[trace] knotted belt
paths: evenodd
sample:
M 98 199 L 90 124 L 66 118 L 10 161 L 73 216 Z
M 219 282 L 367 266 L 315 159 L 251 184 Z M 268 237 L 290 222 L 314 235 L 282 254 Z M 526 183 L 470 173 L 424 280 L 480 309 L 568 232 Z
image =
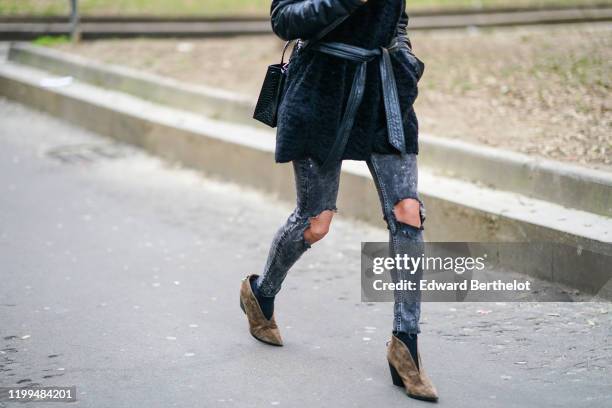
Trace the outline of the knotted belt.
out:
M 323 165 L 324 170 L 341 159 L 350 135 L 358 109 L 362 101 L 366 83 L 367 63 L 379 57 L 379 63 L 389 143 L 403 155 L 406 151 L 404 132 L 396 82 L 390 57 L 389 50 L 407 43 L 401 38 L 397 38 L 389 48 L 381 47 L 374 49 L 368 49 L 340 42 L 317 42 L 307 47 L 313 50 L 360 63 L 355 72 L 350 93 L 348 99 L 334 143 Z

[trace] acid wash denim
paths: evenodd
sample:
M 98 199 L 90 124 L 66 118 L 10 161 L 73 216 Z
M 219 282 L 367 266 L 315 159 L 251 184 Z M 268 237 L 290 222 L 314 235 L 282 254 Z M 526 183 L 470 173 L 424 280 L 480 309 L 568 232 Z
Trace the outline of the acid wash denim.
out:
M 339 185 L 341 162 L 325 171 L 312 158 L 293 161 L 297 197 L 297 206 L 285 223 L 278 231 L 273 240 L 263 274 L 258 277 L 257 284 L 259 292 L 263 297 L 273 297 L 278 293 L 289 270 L 292 266 L 310 246 L 305 240 L 304 233 L 309 227 L 311 218 L 326 210 L 336 211 L 336 203 Z M 416 154 L 397 155 L 373 153 L 367 163 L 378 191 L 384 217 L 389 230 L 390 256 L 407 254 L 411 256 L 422 252 L 423 242 L 422 224 L 425 219 L 425 211 L 417 192 L 418 175 Z M 419 333 L 420 305 L 420 293 L 406 293 L 409 291 L 395 291 L 395 296 L 393 330 L 412 334 Z M 420 204 L 421 227 L 416 227 L 397 221 L 393 209 L 398 202 L 406 198 L 416 199 Z M 412 275 L 408 272 L 394 270 L 391 275 L 395 283 L 401 280 L 418 280 L 422 275 L 422 269 Z

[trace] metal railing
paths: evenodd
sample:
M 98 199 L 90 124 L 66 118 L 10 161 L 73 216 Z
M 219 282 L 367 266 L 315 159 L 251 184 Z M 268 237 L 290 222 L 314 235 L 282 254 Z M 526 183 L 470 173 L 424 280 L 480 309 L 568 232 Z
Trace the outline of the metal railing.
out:
M 70 0 L 70 35 L 73 42 L 78 42 L 81 38 L 81 34 L 79 25 L 80 19 L 78 7 L 78 0 Z

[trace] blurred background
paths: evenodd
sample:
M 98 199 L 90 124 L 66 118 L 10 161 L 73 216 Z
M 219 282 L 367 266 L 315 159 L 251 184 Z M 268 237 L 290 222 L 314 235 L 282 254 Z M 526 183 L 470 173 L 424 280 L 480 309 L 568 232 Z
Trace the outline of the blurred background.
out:
M 279 320 L 289 351 L 273 355 L 252 345 L 237 300 L 239 279 L 263 268 L 273 233 L 294 207 L 295 189 L 291 166 L 274 164 L 275 131 L 251 119 L 267 66 L 279 62 L 284 43 L 271 32 L 268 0 L 0 0 L 0 374 L 0 386 L 76 385 L 84 406 L 134 407 L 255 406 L 365 406 L 406 407 L 403 392 L 392 393 L 383 352 L 393 305 L 361 302 L 359 280 L 361 242 L 388 240 L 374 186 L 367 170 L 352 161 L 344 163 L 337 214 L 329 236 L 299 260 L 278 299 Z M 427 209 L 425 236 L 428 241 L 523 242 L 531 249 L 508 257 L 496 276 L 505 279 L 513 273 L 545 281 L 551 288 L 535 295 L 544 302 L 428 303 L 423 306 L 424 348 L 432 377 L 444 394 L 440 407 L 611 407 L 612 258 L 612 0 L 406 0 L 414 54 L 427 64 L 415 107 L 420 121 L 419 192 Z M 467 367 L 478 367 L 477 381 L 463 381 Z M 540 243 L 564 244 L 558 252 L 544 251 Z
M 270 5 L 270 0 L 79 0 L 81 10 L 84 14 L 99 15 L 213 15 L 217 16 L 240 15 L 244 16 L 267 15 Z M 412 0 L 407 2 L 409 10 L 420 11 L 478 10 L 503 7 L 507 8 L 528 7 L 538 8 L 560 6 L 593 6 L 611 4 L 610 0 Z M 70 0 L 2 0 L 0 8 L 0 12 L 4 14 L 17 15 L 55 15 L 68 13 Z

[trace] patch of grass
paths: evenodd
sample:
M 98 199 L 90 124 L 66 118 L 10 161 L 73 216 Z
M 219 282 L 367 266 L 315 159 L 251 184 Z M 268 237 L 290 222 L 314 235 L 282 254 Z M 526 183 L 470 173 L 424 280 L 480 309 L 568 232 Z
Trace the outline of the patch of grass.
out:
M 70 42 L 70 38 L 69 37 L 64 35 L 59 35 L 61 36 L 43 36 L 39 37 L 32 41 L 34 44 L 42 46 L 53 46 L 63 44 Z
M 205 16 L 222 15 L 268 15 L 270 7 L 271 0 L 79 0 L 80 11 L 84 15 L 166 15 L 170 16 L 185 15 L 201 15 Z M 440 9 L 479 9 L 495 7 L 539 7 L 555 5 L 577 5 L 581 6 L 599 4 L 612 4 L 612 0 L 407 0 L 407 10 Z M 0 0 L 0 15 L 65 15 L 69 13 L 69 0 Z

